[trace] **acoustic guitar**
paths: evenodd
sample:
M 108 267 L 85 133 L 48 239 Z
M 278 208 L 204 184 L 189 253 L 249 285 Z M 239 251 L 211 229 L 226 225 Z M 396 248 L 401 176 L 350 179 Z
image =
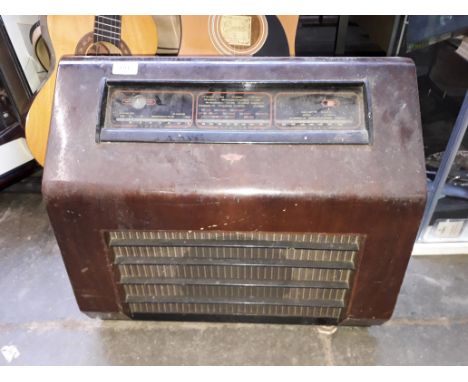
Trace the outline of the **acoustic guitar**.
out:
M 185 56 L 196 55 L 227 55 L 244 56 L 248 55 L 255 56 L 294 56 L 296 33 L 299 16 L 277 16 L 273 15 L 265 16 L 255 15 L 251 16 L 241 15 L 237 16 L 181 16 L 182 34 L 179 55 Z
M 44 164 L 50 123 L 58 60 L 64 55 L 155 55 L 157 48 L 157 30 L 152 16 L 46 16 L 44 22 L 48 37 L 54 60 L 54 65 L 46 81 L 35 98 L 27 115 L 25 129 L 27 143 L 34 157 L 40 165 Z

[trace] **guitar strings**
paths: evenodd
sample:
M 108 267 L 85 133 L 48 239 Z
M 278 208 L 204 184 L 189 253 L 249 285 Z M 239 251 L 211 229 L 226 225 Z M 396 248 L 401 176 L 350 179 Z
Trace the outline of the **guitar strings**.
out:
M 94 42 L 108 42 L 120 49 L 121 33 L 121 16 L 107 16 L 99 15 L 95 17 L 94 38 Z M 95 55 L 99 55 L 99 49 L 95 49 Z

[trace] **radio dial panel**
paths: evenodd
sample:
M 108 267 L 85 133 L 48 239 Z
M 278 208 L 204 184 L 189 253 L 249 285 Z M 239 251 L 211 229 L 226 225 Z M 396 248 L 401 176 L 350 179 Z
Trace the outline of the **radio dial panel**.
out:
M 221 143 L 347 143 L 364 144 L 369 143 L 368 125 L 369 127 L 368 101 L 366 97 L 364 84 L 325 84 L 233 82 L 234 83 L 156 83 L 148 85 L 128 84 L 108 84 L 104 101 L 105 109 L 103 126 L 101 128 L 101 140 L 170 141 L 216 142 Z

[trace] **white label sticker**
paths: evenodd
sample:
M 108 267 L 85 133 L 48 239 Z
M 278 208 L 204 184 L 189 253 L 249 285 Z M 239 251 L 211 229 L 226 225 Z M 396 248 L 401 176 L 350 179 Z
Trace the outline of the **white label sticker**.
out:
M 446 221 L 440 221 L 437 225 L 435 231 L 436 236 L 440 237 L 449 238 L 457 237 L 461 234 L 464 224 L 464 220 L 458 220 L 452 221 L 448 220 Z
M 222 16 L 220 22 L 221 35 L 222 35 L 228 44 L 233 45 L 245 46 L 249 47 L 251 44 L 251 16 Z
M 113 63 L 112 70 L 112 74 L 119 75 L 136 75 L 138 72 L 138 62 L 122 61 L 124 62 L 117 62 Z

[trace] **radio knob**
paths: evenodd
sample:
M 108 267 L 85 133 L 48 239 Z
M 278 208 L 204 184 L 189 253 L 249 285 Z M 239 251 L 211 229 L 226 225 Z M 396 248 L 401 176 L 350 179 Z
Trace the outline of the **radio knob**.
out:
M 139 95 L 134 96 L 132 101 L 131 102 L 132 107 L 135 109 L 141 109 L 145 107 L 147 103 L 146 97 L 143 95 L 139 94 Z

